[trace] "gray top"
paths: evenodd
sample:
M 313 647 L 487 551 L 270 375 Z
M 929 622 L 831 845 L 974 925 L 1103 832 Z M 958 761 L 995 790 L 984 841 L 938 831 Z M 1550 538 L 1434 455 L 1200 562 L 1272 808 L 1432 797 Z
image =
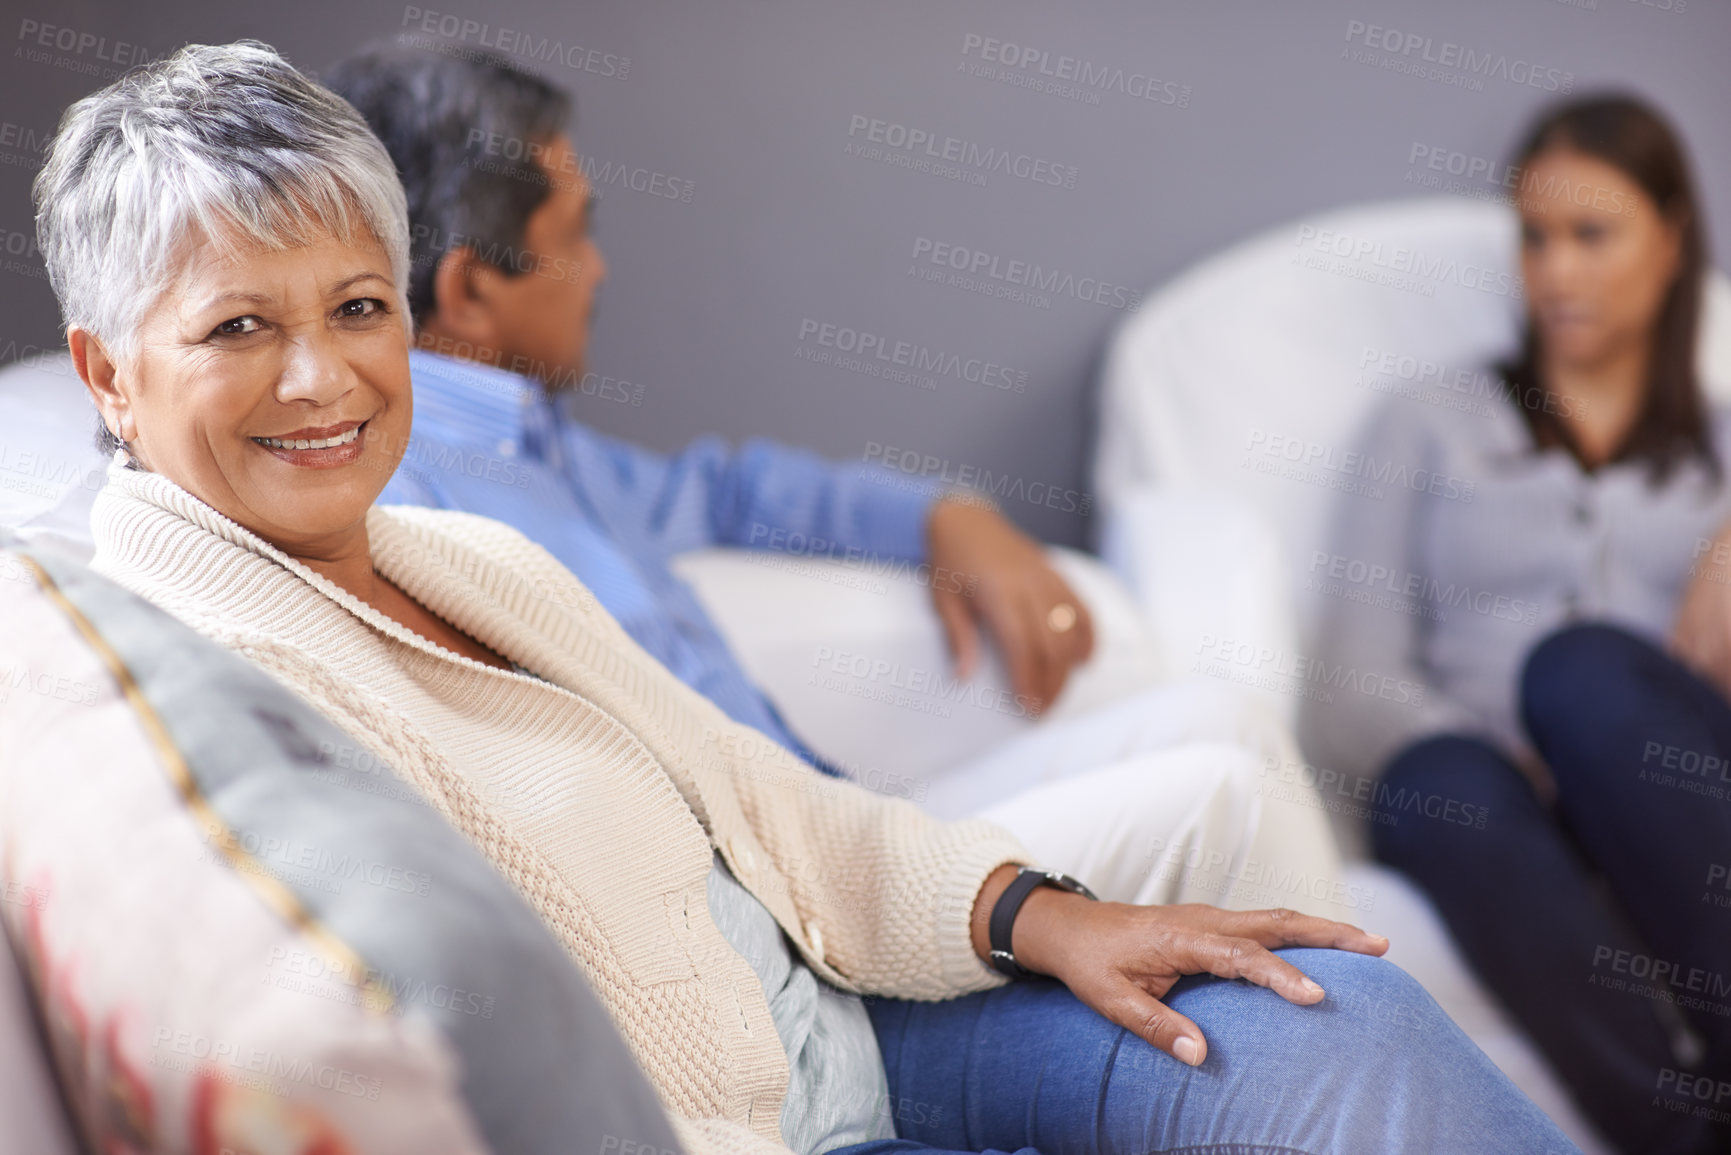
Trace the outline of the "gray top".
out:
M 773 1021 L 789 1060 L 790 1080 L 779 1124 L 785 1144 L 801 1155 L 816 1155 L 844 1145 L 895 1138 L 886 1075 L 872 1025 L 861 999 L 821 981 L 791 950 L 772 914 L 734 878 L 718 854 L 707 881 L 708 912 L 727 941 L 748 961 L 763 985 Z
M 1561 626 L 1584 618 L 1616 624 L 1661 643 L 1667 638 L 1696 559 L 1731 514 L 1731 485 L 1716 485 L 1701 462 L 1691 460 L 1655 489 L 1645 464 L 1612 464 L 1589 474 L 1563 449 L 1536 452 L 1524 421 L 1510 403 L 1492 404 L 1489 413 L 1444 409 L 1393 397 L 1372 414 L 1359 445 L 1366 457 L 1390 462 L 1407 483 L 1377 486 L 1380 496 L 1344 494 L 1338 499 L 1332 545 L 1303 560 L 1303 596 L 1314 599 L 1319 630 L 1310 655 L 1316 690 L 1304 699 L 1300 733 L 1307 753 L 1320 767 L 1355 775 L 1375 775 L 1403 746 L 1442 732 L 1480 733 L 1514 754 L 1526 746 L 1518 714 L 1518 680 L 1524 659 L 1536 643 Z M 1714 443 L 1731 473 L 1731 411 L 1713 414 Z

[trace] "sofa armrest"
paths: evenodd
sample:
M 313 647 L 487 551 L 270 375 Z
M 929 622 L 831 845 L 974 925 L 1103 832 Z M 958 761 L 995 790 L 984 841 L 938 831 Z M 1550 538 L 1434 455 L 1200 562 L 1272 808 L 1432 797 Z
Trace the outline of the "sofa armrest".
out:
M 1289 723 L 1295 714 L 1296 698 L 1279 691 L 1284 679 L 1262 677 L 1270 664 L 1267 655 L 1294 655 L 1297 645 L 1293 595 L 1281 578 L 1287 571 L 1279 539 L 1273 527 L 1247 503 L 1223 494 L 1150 485 L 1129 490 L 1102 515 L 1101 556 L 1129 588 L 1151 630 L 1163 667 L 1173 675 L 1211 673 L 1262 690 Z M 1248 662 L 1219 657 L 1223 645 L 1232 655 L 1254 654 Z
M 980 668 L 967 681 L 959 681 L 921 569 L 904 563 L 840 562 L 737 549 L 710 549 L 676 558 L 673 568 L 694 590 L 753 681 L 768 694 L 803 741 L 865 783 L 918 798 L 931 777 L 966 761 L 1034 724 L 1016 700 L 1003 661 L 989 641 Z M 1121 584 L 1098 560 L 1071 550 L 1052 549 L 1052 562 L 1088 607 L 1095 621 L 1097 643 L 1094 656 L 1075 672 L 1048 716 L 1059 717 L 1112 702 L 1159 679 L 1157 653 L 1140 612 Z

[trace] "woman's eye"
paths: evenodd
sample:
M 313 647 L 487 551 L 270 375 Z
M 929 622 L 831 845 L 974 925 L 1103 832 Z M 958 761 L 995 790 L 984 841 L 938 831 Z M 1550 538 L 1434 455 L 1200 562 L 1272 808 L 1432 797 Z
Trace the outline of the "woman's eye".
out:
M 1603 239 L 1606 234 L 1606 230 L 1603 226 L 1596 224 L 1586 224 L 1578 227 L 1576 231 L 1577 239 L 1584 243 L 1595 243 Z
M 1543 233 L 1539 229 L 1525 226 L 1522 230 L 1522 244 L 1529 249 L 1536 249 L 1542 247 L 1544 239 Z
M 216 335 L 230 336 L 237 335 L 243 335 L 259 331 L 262 327 L 262 322 L 257 316 L 247 315 L 230 319 L 218 324 L 212 332 Z
M 343 303 L 337 310 L 337 315 L 346 318 L 371 316 L 385 311 L 386 307 L 384 302 L 377 298 L 358 298 Z

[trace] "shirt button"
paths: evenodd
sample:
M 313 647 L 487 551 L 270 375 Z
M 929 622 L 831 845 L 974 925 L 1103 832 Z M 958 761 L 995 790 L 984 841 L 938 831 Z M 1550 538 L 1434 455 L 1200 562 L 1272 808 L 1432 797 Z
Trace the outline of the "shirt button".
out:
M 821 930 L 815 923 L 808 923 L 805 928 L 807 941 L 813 956 L 821 960 L 825 958 L 824 951 L 824 942 Z
M 504 458 L 512 458 L 515 456 L 517 447 L 514 443 L 508 440 L 502 440 L 496 446 L 496 451 L 498 455 Z

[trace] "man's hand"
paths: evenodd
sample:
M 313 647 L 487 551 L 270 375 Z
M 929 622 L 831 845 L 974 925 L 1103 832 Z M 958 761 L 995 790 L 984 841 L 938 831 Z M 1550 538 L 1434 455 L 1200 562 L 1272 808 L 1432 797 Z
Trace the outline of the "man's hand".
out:
M 1670 649 L 1676 657 L 1731 697 L 1731 570 L 1699 560 L 1681 603 L 1670 641 Z M 1714 544 L 1715 555 L 1731 533 L 1730 529 L 1721 531 Z
M 1040 547 L 987 505 L 961 498 L 941 500 L 933 509 L 928 522 L 929 559 L 933 568 L 932 596 L 961 676 L 970 676 L 977 664 L 980 646 L 979 625 L 983 619 L 1005 656 L 1015 693 L 1036 713 L 1050 705 L 1061 691 L 1072 668 L 1089 658 L 1094 642 L 1092 623 L 1084 604 L 1048 563 Z
M 1044 886 L 1029 894 L 1014 924 L 1011 948 L 1021 966 L 1062 980 L 1079 999 L 1105 1017 L 1189 1065 L 1199 1065 L 1207 1055 L 1207 1042 L 1196 1024 L 1160 1001 L 1184 974 L 1205 974 L 1249 980 L 1300 1006 L 1318 1003 L 1326 993 L 1296 968 L 1270 952 L 1281 947 L 1323 947 L 1380 957 L 1388 948 L 1388 940 L 1345 924 L 1281 909 L 1234 913 L 1203 905 L 1140 906 L 1099 902 Z M 982 889 L 975 908 L 974 946 L 983 959 L 989 954 L 984 931 L 993 904 L 1015 875 L 1014 866 L 996 870 Z

